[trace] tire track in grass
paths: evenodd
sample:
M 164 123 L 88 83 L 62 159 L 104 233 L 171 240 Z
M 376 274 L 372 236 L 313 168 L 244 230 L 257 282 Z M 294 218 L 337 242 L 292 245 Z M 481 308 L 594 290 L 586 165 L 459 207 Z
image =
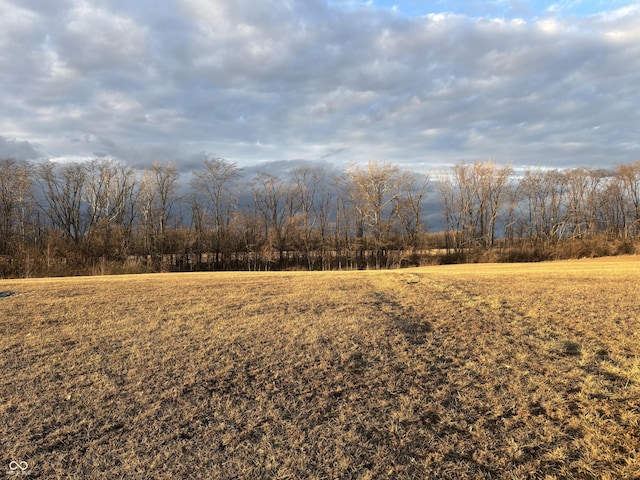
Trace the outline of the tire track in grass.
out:
M 493 292 L 479 295 L 459 281 L 399 274 L 375 283 L 376 297 L 380 303 L 379 308 L 400 332 L 415 331 L 415 325 L 428 325 L 428 329 L 420 333 L 420 343 L 411 334 L 406 339 L 413 358 L 424 362 L 422 366 L 414 365 L 414 372 L 427 371 L 428 375 L 416 376 L 431 402 L 425 408 L 436 421 L 431 427 L 439 440 L 435 456 L 444 471 L 467 471 L 477 475 L 500 476 L 507 471 L 519 472 L 522 477 L 541 470 L 551 475 L 559 472 L 556 462 L 558 447 L 569 457 L 578 449 L 572 442 L 583 434 L 575 418 L 575 407 L 565 401 L 566 391 L 576 390 L 578 368 L 576 358 L 555 356 L 535 332 L 535 328 L 508 300 Z M 546 367 L 554 362 L 555 372 L 564 378 L 556 379 Z

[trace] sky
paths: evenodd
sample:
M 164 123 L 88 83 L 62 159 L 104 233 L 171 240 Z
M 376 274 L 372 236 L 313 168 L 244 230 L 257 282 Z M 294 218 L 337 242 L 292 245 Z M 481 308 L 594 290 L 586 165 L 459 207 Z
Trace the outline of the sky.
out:
M 205 157 L 218 156 L 248 168 L 308 161 L 340 166 L 371 161 L 387 162 L 418 171 L 486 159 L 519 167 L 605 167 L 640 160 L 640 2 L 623 1 L 445 0 L 135 0 L 0 0 L 0 158 L 65 161 L 109 157 L 143 169 L 154 161 L 174 161 L 182 171 L 193 171 Z

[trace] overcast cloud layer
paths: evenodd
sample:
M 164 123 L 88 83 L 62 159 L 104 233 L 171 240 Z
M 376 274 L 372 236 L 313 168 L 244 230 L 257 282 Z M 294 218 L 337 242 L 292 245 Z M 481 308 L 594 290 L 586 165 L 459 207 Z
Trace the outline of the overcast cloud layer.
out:
M 0 157 L 84 159 L 107 155 L 143 167 L 153 160 L 174 161 L 189 171 L 204 154 L 216 154 L 245 166 L 290 159 L 322 160 L 337 165 L 378 160 L 421 169 L 460 161 L 490 158 L 517 166 L 606 166 L 640 160 L 640 2 L 559 2 L 555 4 L 520 0 L 419 2 L 296 0 L 0 0 Z

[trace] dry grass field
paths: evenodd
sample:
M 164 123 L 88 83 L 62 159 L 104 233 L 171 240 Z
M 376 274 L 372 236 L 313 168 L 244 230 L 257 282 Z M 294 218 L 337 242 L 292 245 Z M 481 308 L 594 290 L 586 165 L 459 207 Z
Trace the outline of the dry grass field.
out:
M 0 478 L 21 472 L 42 479 L 182 479 L 195 478 L 248 479 L 406 479 L 595 479 L 640 478 L 640 257 L 532 264 L 445 266 L 382 272 L 174 274 L 0 281 Z M 19 462 L 28 462 L 28 470 L 16 469 Z

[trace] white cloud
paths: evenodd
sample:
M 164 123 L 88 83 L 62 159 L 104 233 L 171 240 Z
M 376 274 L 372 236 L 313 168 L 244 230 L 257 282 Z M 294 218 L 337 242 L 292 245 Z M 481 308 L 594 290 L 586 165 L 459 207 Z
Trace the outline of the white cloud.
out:
M 160 157 L 190 163 L 195 152 L 210 151 L 244 164 L 288 158 L 330 158 L 332 162 L 365 161 L 373 158 L 407 164 L 491 157 L 516 163 L 588 164 L 625 162 L 639 157 L 637 136 L 640 70 L 639 6 L 583 17 L 562 15 L 565 10 L 579 7 L 564 5 L 535 19 L 526 15 L 527 3 L 497 2 L 484 16 L 442 12 L 419 16 L 399 15 L 403 8 L 378 10 L 374 3 L 309 1 L 189 0 L 126 2 L 122 0 L 25 2 L 0 2 L 0 110 L 7 113 L 0 120 L 0 134 L 41 144 L 51 155 L 75 157 L 101 152 L 134 162 Z

